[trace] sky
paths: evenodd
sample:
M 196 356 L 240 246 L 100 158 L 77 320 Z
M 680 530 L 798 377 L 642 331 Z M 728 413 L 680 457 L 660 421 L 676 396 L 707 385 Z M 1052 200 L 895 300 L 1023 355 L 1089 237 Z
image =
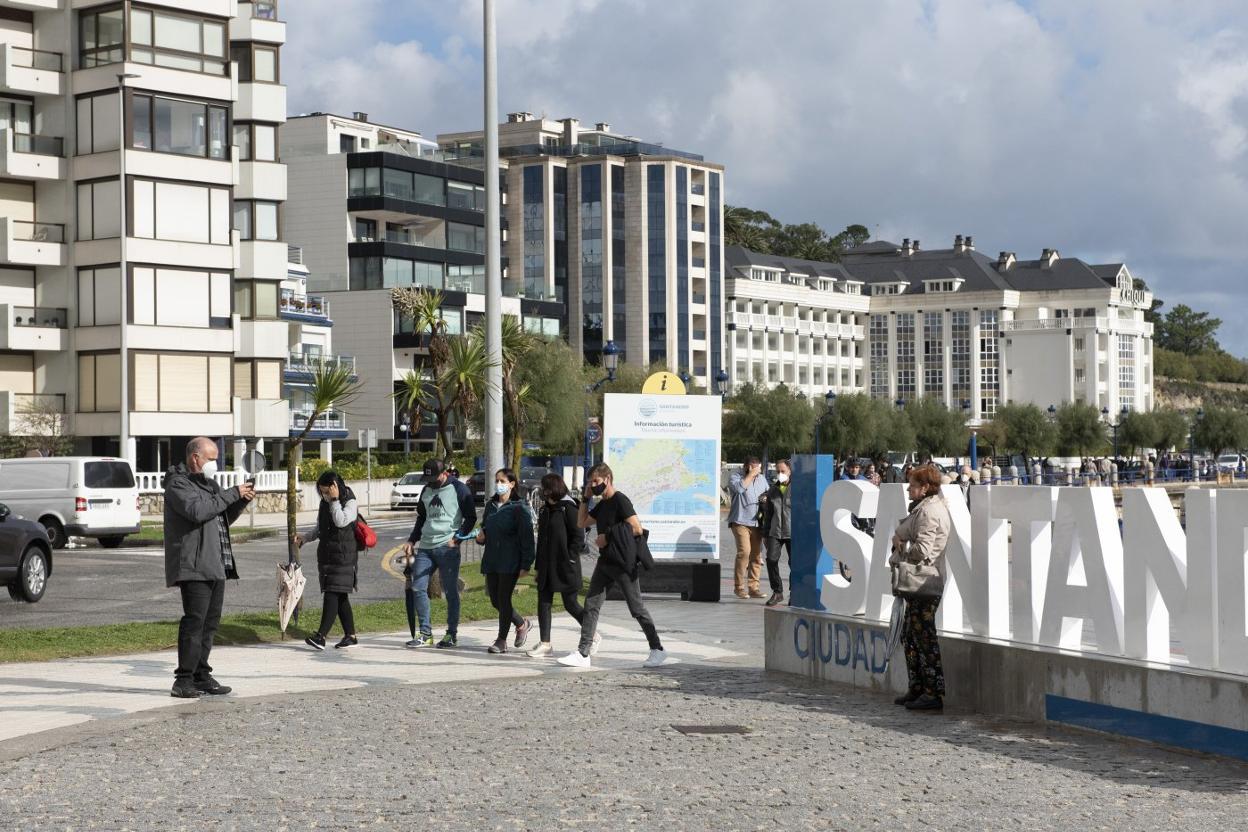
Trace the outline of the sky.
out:
M 1239 326 L 1234 310 L 1248 303 L 1248 6 L 1242 0 L 497 0 L 500 122 L 512 110 L 610 123 L 616 131 L 698 153 L 725 166 L 726 202 L 764 210 L 785 222 L 816 222 L 831 233 L 858 222 L 883 239 L 919 238 L 925 248 L 950 247 L 955 234 L 972 234 L 978 250 L 1035 259 L 1045 247 L 1093 262 L 1123 262 L 1170 307 L 1181 302 L 1224 319 L 1219 337 L 1225 349 L 1248 356 L 1248 327 Z M 482 128 L 482 0 L 287 0 L 281 8 L 289 29 L 282 62 L 291 113 L 365 111 L 372 121 L 436 134 Z

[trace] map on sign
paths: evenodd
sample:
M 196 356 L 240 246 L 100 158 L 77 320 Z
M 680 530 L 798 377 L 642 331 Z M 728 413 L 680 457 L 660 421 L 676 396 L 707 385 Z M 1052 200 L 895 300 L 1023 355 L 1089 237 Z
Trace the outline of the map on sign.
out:
M 608 454 L 616 482 L 629 484 L 627 493 L 639 515 L 697 515 L 719 510 L 717 441 L 710 439 L 636 438 L 611 438 Z

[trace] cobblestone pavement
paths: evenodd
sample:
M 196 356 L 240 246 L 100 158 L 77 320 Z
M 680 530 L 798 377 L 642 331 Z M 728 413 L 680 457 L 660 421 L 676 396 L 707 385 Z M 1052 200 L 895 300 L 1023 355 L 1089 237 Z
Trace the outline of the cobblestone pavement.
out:
M 525 680 L 364 689 L 303 695 L 293 700 L 198 703 L 0 765 L 0 817 L 5 828 L 143 830 L 430 829 L 447 830 L 660 829 L 669 830 L 806 829 L 1238 829 L 1248 811 L 1248 767 L 1221 760 L 1172 753 L 1091 736 L 963 717 L 909 714 L 885 699 L 847 688 L 818 687 L 749 667 L 683 664 L 653 672 L 576 673 Z M 682 735 L 672 725 L 746 725 L 746 735 Z

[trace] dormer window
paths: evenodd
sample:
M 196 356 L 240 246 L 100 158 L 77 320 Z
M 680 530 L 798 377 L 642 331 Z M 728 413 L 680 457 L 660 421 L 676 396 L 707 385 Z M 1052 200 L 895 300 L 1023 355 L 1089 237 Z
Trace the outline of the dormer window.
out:
M 964 281 L 962 278 L 951 278 L 953 279 L 932 280 L 924 281 L 925 292 L 953 292 L 958 290 Z
M 905 282 L 889 282 L 885 283 L 877 283 L 872 285 L 872 296 L 897 295 L 904 293 L 909 284 Z

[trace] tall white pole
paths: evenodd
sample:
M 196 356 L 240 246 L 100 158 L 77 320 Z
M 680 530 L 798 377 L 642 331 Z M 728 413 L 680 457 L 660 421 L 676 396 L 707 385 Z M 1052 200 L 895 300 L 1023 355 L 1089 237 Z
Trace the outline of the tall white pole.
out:
M 504 466 L 501 348 L 501 262 L 497 95 L 496 34 L 494 0 L 483 0 L 484 24 L 484 102 L 486 212 L 485 217 L 486 247 L 485 255 L 486 265 L 486 349 L 491 366 L 488 372 L 485 416 L 486 444 L 486 471 L 492 472 Z
M 137 466 L 136 449 L 130 433 L 129 403 L 128 332 L 128 284 L 126 243 L 127 231 L 126 144 L 124 89 L 128 78 L 137 77 L 131 74 L 118 74 L 117 82 L 119 125 L 119 172 L 120 218 L 119 253 L 120 285 L 119 347 L 121 396 L 120 403 L 119 456 L 128 460 L 133 468 Z

